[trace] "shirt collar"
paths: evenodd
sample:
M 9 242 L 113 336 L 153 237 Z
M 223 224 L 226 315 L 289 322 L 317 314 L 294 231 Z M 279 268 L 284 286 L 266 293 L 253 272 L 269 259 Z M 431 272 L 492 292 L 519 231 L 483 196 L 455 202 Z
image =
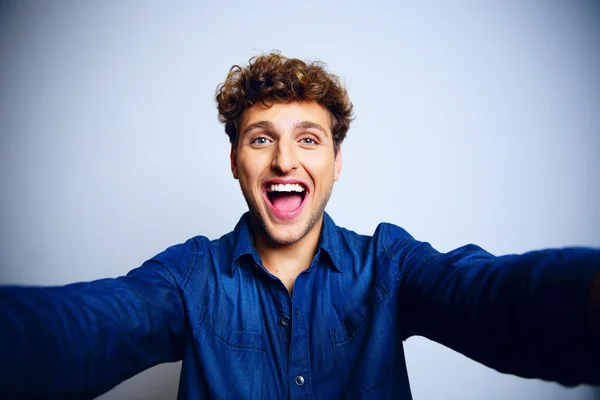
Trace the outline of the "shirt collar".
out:
M 260 265 L 260 258 L 252 241 L 250 213 L 246 212 L 241 218 L 234 229 L 234 238 L 235 242 L 231 267 L 231 273 L 233 274 L 244 258 L 252 260 L 255 265 Z M 341 239 L 339 229 L 328 214 L 324 211 L 322 230 L 319 241 L 318 256 L 322 249 L 329 257 L 335 270 L 341 272 Z
M 260 258 L 254 245 L 252 242 L 251 228 L 251 224 L 249 212 L 245 212 L 242 216 L 234 229 L 234 246 L 231 270 L 232 276 L 235 272 L 235 271 L 244 258 L 250 258 L 255 265 L 260 265 Z
M 341 238 L 339 228 L 334 222 L 328 214 L 324 211 L 322 231 L 319 242 L 319 250 L 324 250 L 329 256 L 334 267 L 337 271 L 342 272 Z

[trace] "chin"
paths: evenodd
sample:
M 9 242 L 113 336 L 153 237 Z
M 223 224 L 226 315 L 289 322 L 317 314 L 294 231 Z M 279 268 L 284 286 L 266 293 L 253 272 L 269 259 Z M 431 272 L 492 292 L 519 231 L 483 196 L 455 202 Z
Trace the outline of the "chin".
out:
M 266 227 L 265 232 L 269 240 L 278 245 L 288 245 L 293 244 L 301 240 L 307 234 L 310 229 L 302 229 L 299 227 L 295 228 L 287 227 L 280 228 L 271 226 L 272 227 Z
M 268 204 L 263 209 L 262 205 L 251 196 L 246 196 L 247 193 L 244 193 L 248 204 L 254 227 L 262 232 L 262 236 L 268 241 L 275 245 L 280 246 L 291 245 L 297 243 L 307 236 L 317 225 L 323 214 L 325 202 L 322 207 L 315 209 L 306 207 L 295 219 L 286 221 L 278 221 L 273 219 L 268 209 Z

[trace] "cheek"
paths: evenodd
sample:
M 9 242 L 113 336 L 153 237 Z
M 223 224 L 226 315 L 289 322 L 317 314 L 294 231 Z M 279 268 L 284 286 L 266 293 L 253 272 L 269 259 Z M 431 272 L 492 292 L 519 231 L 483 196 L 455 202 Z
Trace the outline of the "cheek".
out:
M 261 177 L 262 172 L 264 171 L 263 164 L 262 160 L 255 158 L 252 159 L 248 158 L 244 158 L 240 157 L 238 167 L 238 172 L 239 178 L 242 183 L 247 186 L 255 184 L 257 180 Z
M 335 162 L 333 155 L 328 154 L 324 154 L 321 152 L 305 159 L 303 163 L 306 169 L 310 171 L 315 174 L 322 176 L 330 174 L 335 170 Z

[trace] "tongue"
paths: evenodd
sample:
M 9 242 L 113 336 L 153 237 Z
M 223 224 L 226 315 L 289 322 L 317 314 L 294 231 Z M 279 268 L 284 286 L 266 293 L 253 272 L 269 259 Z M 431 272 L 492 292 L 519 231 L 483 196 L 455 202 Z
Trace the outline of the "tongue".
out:
M 278 194 L 272 201 L 273 206 L 279 211 L 284 212 L 290 212 L 298 208 L 302 201 L 302 196 L 299 194 Z

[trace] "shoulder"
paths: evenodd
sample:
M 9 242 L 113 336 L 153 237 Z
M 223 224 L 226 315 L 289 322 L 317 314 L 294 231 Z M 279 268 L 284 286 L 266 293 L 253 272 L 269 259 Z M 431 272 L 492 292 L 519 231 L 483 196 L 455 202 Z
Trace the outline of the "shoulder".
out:
M 397 258 L 399 253 L 419 243 L 416 239 L 403 228 L 397 225 L 387 222 L 380 222 L 376 228 L 373 234 L 370 238 L 373 245 L 377 250 L 377 252 L 393 260 Z
M 167 271 L 178 284 L 180 286 L 184 286 L 190 274 L 196 267 L 198 263 L 204 256 L 210 246 L 210 240 L 203 236 L 195 236 L 183 242 L 169 246 L 164 250 L 155 255 L 143 264 L 148 265 L 159 265 Z
M 189 239 L 184 242 L 170 246 L 153 257 L 151 259 L 157 261 L 169 266 L 178 266 L 188 264 L 201 255 L 210 244 L 210 240 L 203 236 L 196 236 Z
M 376 228 L 372 234 L 360 234 L 352 230 L 337 225 L 337 233 L 339 231 L 341 256 L 345 258 L 344 264 L 353 261 L 358 262 L 362 265 L 387 263 L 391 261 L 396 261 L 400 256 L 399 254 L 419 243 L 404 229 L 396 225 L 387 222 L 383 222 L 378 224 Z

